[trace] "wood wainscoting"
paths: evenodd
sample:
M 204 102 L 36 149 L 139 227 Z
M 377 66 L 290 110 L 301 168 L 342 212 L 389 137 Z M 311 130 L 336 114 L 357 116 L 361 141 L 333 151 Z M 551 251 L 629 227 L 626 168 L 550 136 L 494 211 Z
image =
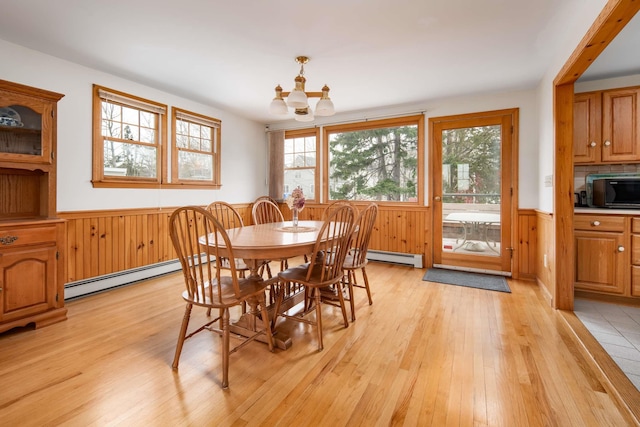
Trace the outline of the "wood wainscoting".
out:
M 175 207 L 156 208 L 66 212 L 59 212 L 58 216 L 66 220 L 66 283 L 77 281 L 146 266 L 175 259 L 176 255 L 169 237 L 169 219 Z M 381 206 L 378 215 L 369 248 L 376 250 L 423 255 L 425 266 L 431 266 L 430 229 L 429 207 L 389 207 Z M 320 219 L 326 205 L 317 204 L 313 205 L 309 204 L 300 214 L 300 219 Z M 245 224 L 252 224 L 251 213 L 252 204 L 233 204 L 241 215 Z M 286 220 L 291 218 L 290 210 L 285 205 L 280 205 Z
M 66 212 L 59 212 L 58 217 L 66 219 L 66 283 L 82 280 L 177 259 L 169 237 L 168 226 L 169 218 L 175 207 L 156 208 Z M 430 207 L 414 207 L 380 206 L 369 249 L 374 250 L 423 255 L 423 265 L 428 268 L 432 265 L 431 230 Z M 546 251 L 549 263 L 554 259 L 545 242 L 549 242 L 551 219 L 550 215 L 530 209 L 520 209 L 518 213 L 517 241 L 514 262 L 514 278 L 542 281 L 548 293 L 551 280 L 551 264 L 546 269 L 543 264 L 543 255 Z M 317 220 L 321 218 L 326 205 L 310 203 L 300 214 L 300 219 Z M 245 224 L 251 224 L 251 204 L 233 204 L 241 215 Z M 290 220 L 292 214 L 283 203 L 281 207 L 285 219 Z
M 517 268 L 518 274 L 515 278 L 530 280 L 535 280 L 536 276 L 537 244 L 537 217 L 535 209 L 522 209 L 518 211 L 518 226 L 516 240 Z
M 536 211 L 537 225 L 537 231 L 536 235 L 537 241 L 535 270 L 536 268 L 536 279 L 543 292 L 547 298 L 550 305 L 553 305 L 553 297 L 555 290 L 555 264 L 556 258 L 555 254 L 553 214 L 545 212 Z M 545 266 L 545 253 L 547 262 Z M 573 259 L 569 261 L 573 264 Z M 558 261 L 563 262 L 563 260 Z

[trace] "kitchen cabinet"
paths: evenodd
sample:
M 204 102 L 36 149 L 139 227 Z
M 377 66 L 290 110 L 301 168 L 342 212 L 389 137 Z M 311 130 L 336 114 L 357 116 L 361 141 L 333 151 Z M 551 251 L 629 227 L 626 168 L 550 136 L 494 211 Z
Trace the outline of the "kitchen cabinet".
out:
M 640 218 L 631 218 L 631 288 L 630 290 L 631 296 L 640 297 Z
M 573 146 L 575 163 L 594 163 L 600 161 L 602 135 L 601 130 L 602 121 L 601 102 L 602 96 L 601 92 L 592 92 L 588 93 L 575 94 L 573 109 L 574 125 L 574 141 Z
M 640 103 L 640 87 L 633 87 L 576 94 L 574 98 L 574 160 L 575 164 L 604 163 L 631 163 L 640 162 L 640 120 L 638 116 Z
M 66 310 L 64 306 L 64 272 L 65 222 L 56 218 L 56 191 L 57 103 L 64 95 L 19 84 L 0 80 L 0 333 L 15 327 L 33 325 L 37 328 L 66 319 Z
M 638 107 L 640 88 L 622 89 L 603 91 L 602 106 L 602 161 L 616 163 L 640 160 L 639 148 L 640 140 L 639 128 Z
M 625 295 L 627 288 L 627 274 L 629 263 L 629 257 L 626 248 L 627 235 L 626 231 L 626 218 L 622 216 L 600 215 L 575 215 L 574 220 L 574 233 L 576 257 L 575 289 L 618 295 Z

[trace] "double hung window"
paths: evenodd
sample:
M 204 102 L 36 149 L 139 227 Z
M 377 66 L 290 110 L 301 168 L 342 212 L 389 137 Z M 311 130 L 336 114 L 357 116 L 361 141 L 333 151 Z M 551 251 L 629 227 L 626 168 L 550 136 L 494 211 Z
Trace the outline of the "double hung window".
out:
M 220 180 L 220 134 L 221 128 L 219 120 L 177 108 L 172 108 L 173 137 L 172 152 L 172 182 L 211 185 L 218 185 Z
M 94 85 L 93 104 L 93 187 L 122 187 L 145 188 L 172 187 L 197 187 L 220 188 L 221 121 L 217 119 L 178 108 L 172 108 L 170 144 L 167 137 L 168 107 L 159 103 L 121 92 Z
M 285 198 L 290 194 L 292 190 L 298 187 L 302 188 L 306 201 L 319 200 L 318 195 L 314 193 L 319 180 L 318 165 L 319 130 L 317 128 L 285 131 L 284 150 L 284 196 Z

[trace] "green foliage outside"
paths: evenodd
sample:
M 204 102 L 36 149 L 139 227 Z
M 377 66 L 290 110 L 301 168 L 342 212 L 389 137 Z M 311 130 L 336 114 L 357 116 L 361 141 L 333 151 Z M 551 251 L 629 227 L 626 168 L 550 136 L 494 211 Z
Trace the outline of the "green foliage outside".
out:
M 390 201 L 408 201 L 417 197 L 417 125 L 390 128 L 385 128 L 332 134 L 329 139 L 330 169 L 330 199 Z
M 500 154 L 501 126 L 491 126 L 464 128 L 443 131 L 442 138 L 443 186 L 443 201 L 449 203 L 482 203 L 495 204 L 500 203 Z

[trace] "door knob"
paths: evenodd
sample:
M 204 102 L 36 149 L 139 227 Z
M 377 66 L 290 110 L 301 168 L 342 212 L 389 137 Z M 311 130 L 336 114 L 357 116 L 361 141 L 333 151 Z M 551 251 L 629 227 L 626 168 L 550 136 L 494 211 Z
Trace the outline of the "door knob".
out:
M 441 201 L 441 197 L 439 196 L 435 196 L 434 199 L 434 201 Z
M 620 247 L 619 245 L 617 249 L 618 251 L 619 252 L 624 252 L 625 249 L 624 246 L 620 245 Z
M 611 144 L 612 143 L 608 140 L 604 142 L 604 146 L 609 147 Z
M 589 147 L 596 147 L 596 145 L 597 145 L 595 141 L 591 141 L 589 144 Z

